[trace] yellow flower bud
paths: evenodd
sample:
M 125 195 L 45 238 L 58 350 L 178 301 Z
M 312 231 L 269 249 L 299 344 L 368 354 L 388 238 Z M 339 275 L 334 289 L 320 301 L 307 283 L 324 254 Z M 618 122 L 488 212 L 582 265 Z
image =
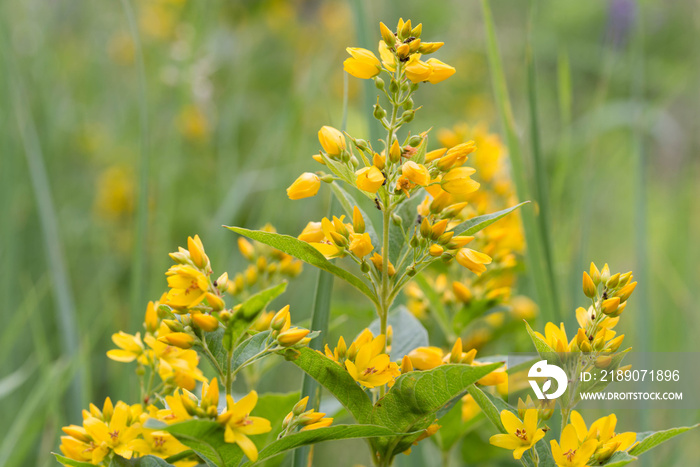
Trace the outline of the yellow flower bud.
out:
M 364 167 L 356 172 L 356 183 L 359 189 L 371 193 L 376 193 L 378 189 L 382 186 L 385 180 L 384 176 L 378 168 L 374 166 Z
M 402 44 L 396 48 L 396 52 L 400 59 L 405 59 L 410 53 L 410 48 L 409 44 L 403 43 L 405 44 Z
M 479 188 L 480 184 L 469 177 L 475 173 L 475 169 L 468 167 L 459 167 L 451 170 L 446 174 L 443 177 L 440 183 L 443 189 L 449 193 L 456 195 L 463 195 L 471 193 L 475 191 Z
M 444 42 L 422 42 L 419 51 L 422 54 L 429 54 L 434 52 L 441 48 L 444 44 Z
M 419 347 L 412 350 L 408 355 L 414 368 L 418 370 L 429 370 L 441 365 L 442 363 L 443 354 L 442 350 L 436 347 Z
M 437 222 L 432 226 L 431 233 L 431 238 L 434 240 L 438 239 L 445 231 L 449 222 L 449 220 L 448 219 L 444 219 Z
M 200 313 L 192 313 L 191 316 L 192 322 L 199 328 L 206 332 L 210 332 L 214 331 L 218 328 L 219 322 L 214 316 L 208 314 Z
M 433 71 L 431 65 L 420 60 L 420 54 L 413 54 L 405 66 L 406 75 L 411 82 L 416 83 L 428 80 Z
M 353 212 L 353 228 L 355 232 L 359 234 L 364 233 L 365 229 L 365 223 L 362 215 L 358 207 L 354 205 Z
M 390 148 L 389 155 L 390 160 L 395 163 L 399 162 L 401 158 L 402 152 L 401 148 L 397 140 L 395 138 Z
M 589 275 L 594 283 L 594 284 L 598 285 L 601 281 L 600 272 L 596 266 L 593 262 L 591 262 Z
M 616 292 L 615 292 L 614 296 L 619 298 L 621 303 L 624 303 L 629 298 L 636 287 L 638 282 L 633 282 L 626 285 Z
M 320 188 L 320 180 L 317 175 L 309 172 L 305 172 L 294 181 L 287 189 L 287 195 L 292 200 L 296 200 L 314 196 L 316 195 Z
M 621 303 L 620 305 L 615 311 L 608 315 L 608 316 L 612 318 L 620 316 L 626 307 L 628 302 L 623 302 L 625 303 Z
M 619 348 L 621 346 L 622 342 L 624 339 L 624 334 L 618 336 L 612 340 L 608 343 L 608 348 L 610 352 L 616 352 Z
M 326 163 L 322 156 L 319 154 L 315 154 L 311 156 L 315 161 L 323 165 L 326 165 Z
M 385 167 L 385 156 L 381 155 L 378 153 L 374 153 L 372 162 L 374 166 L 376 166 L 379 170 L 383 170 Z
M 603 301 L 601 306 L 601 310 L 604 314 L 609 315 L 615 312 L 618 308 L 620 304 L 620 297 L 613 297 Z
M 413 371 L 413 366 L 411 360 L 408 355 L 404 355 L 402 359 L 401 366 L 401 373 L 404 374 Z
M 238 237 L 238 248 L 241 253 L 247 260 L 252 261 L 255 255 L 255 250 L 253 245 L 246 239 L 242 237 Z
M 224 309 L 225 303 L 222 298 L 215 294 L 207 291 L 206 295 L 206 299 L 210 307 L 215 311 L 220 311 Z
M 182 332 L 174 332 L 158 338 L 158 341 L 183 349 L 187 349 L 191 348 L 194 344 L 194 337 L 188 333 Z
M 450 242 L 450 249 L 455 249 L 464 247 L 467 244 L 471 242 L 474 238 L 474 236 L 467 236 L 461 235 L 459 236 L 453 237 Z
M 205 267 L 209 261 L 204 251 L 203 245 L 198 235 L 195 235 L 194 238 L 190 237 L 189 236 L 187 240 L 188 244 L 188 249 L 190 253 L 191 258 L 194 264 L 200 269 Z
M 343 133 L 332 127 L 328 126 L 324 126 L 319 130 L 318 135 L 319 141 L 324 151 L 331 157 L 339 156 L 346 148 L 346 142 Z
M 295 327 L 288 330 L 281 332 L 277 338 L 277 342 L 281 345 L 287 347 L 292 346 L 298 343 L 310 333 L 310 330 Z
M 420 226 L 420 233 L 423 238 L 428 239 L 431 237 L 432 233 L 432 227 L 427 217 L 422 219 Z
M 422 23 L 420 23 L 415 27 L 413 28 L 410 34 L 410 35 L 414 37 L 419 38 L 422 33 Z
M 442 255 L 444 251 L 443 247 L 437 244 L 434 244 L 430 246 L 429 250 L 429 254 L 434 257 L 438 257 Z
M 490 264 L 492 260 L 488 255 L 468 248 L 461 248 L 456 255 L 457 262 L 464 267 L 465 267 L 476 274 L 479 275 L 486 271 L 485 264 Z
M 327 427 L 331 425 L 333 421 L 333 418 L 328 417 L 330 418 L 323 418 L 319 421 L 315 423 L 309 424 L 305 426 L 300 430 L 302 431 L 308 431 L 320 428 Z
M 434 58 L 430 58 L 426 63 L 432 68 L 432 72 L 427 80 L 432 84 L 436 84 L 445 80 L 451 76 L 456 72 L 455 68 L 439 60 Z
M 602 268 L 600 273 L 601 275 L 601 280 L 603 283 L 607 283 L 607 282 L 610 278 L 611 275 L 609 267 L 607 263 L 605 263 L 603 268 Z
M 434 150 L 427 153 L 426 152 L 425 158 L 425 162 L 428 163 L 440 158 L 446 153 L 447 149 L 448 148 L 442 148 L 440 149 Z
M 393 47 L 396 43 L 396 37 L 392 31 L 382 22 L 380 22 L 380 30 L 382 38 L 388 47 Z
M 472 298 L 472 294 L 467 286 L 462 283 L 455 280 L 452 284 L 452 288 L 453 292 L 457 299 L 464 303 L 470 302 Z
M 591 277 L 588 273 L 584 271 L 582 278 L 582 283 L 583 291 L 586 296 L 593 299 L 596 295 L 596 287 Z
M 349 248 L 352 253 L 359 258 L 361 258 L 367 255 L 372 252 L 373 248 L 369 234 L 365 232 L 361 234 L 350 234 L 350 244 Z
M 283 331 L 289 329 L 291 323 L 291 319 L 289 310 L 290 306 L 286 305 L 275 314 L 270 323 L 270 328 L 277 331 Z
M 418 164 L 412 161 L 408 161 L 402 165 L 402 174 L 409 180 L 414 183 L 418 185 L 423 186 L 427 185 L 430 181 L 430 175 L 426 167 L 420 164 Z
M 377 253 L 374 253 L 374 254 L 370 259 L 376 268 L 380 271 L 382 271 L 383 265 L 383 257 Z M 395 273 L 395 269 L 392 263 L 390 261 L 388 265 L 388 270 L 389 276 L 393 276 Z
M 411 32 L 412 30 L 411 21 L 410 19 L 404 23 L 398 30 L 401 38 L 405 39 L 409 37 L 410 37 Z
M 633 276 L 631 271 L 630 271 L 626 273 L 625 273 L 620 276 L 620 281 L 619 279 L 618 287 L 623 287 L 627 285 L 629 283 Z
M 447 171 L 453 168 L 462 166 L 468 158 L 468 155 L 472 153 L 476 150 L 476 145 L 474 141 L 469 141 L 469 142 L 460 144 L 448 150 L 443 157 L 441 157 L 437 164 L 438 168 L 443 171 Z
M 462 340 L 458 337 L 454 344 L 449 357 L 449 363 L 460 363 L 463 351 Z
M 409 45 L 410 53 L 414 53 L 418 51 L 421 43 L 421 40 L 418 38 L 416 38 L 407 45 Z
M 609 356 L 599 356 L 594 363 L 597 368 L 607 368 L 610 364 L 612 362 L 612 358 Z
M 620 277 L 620 273 L 616 273 L 615 275 L 611 276 L 609 280 L 607 281 L 606 285 L 609 289 L 613 289 L 616 288 L 619 282 Z
M 369 79 L 379 74 L 381 70 L 381 65 L 379 59 L 369 50 L 361 48 L 346 48 L 346 51 L 352 56 L 344 61 L 344 70 L 354 77 L 362 79 Z

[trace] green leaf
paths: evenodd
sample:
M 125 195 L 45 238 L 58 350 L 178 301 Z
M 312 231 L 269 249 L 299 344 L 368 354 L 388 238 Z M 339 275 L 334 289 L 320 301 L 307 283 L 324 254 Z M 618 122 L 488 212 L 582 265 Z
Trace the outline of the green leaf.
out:
M 355 198 L 338 183 L 334 183 L 330 184 L 333 191 L 341 205 L 345 213 L 349 217 L 348 222 L 352 222 L 353 212 L 354 207 L 357 206 L 365 222 L 365 232 L 369 234 L 373 246 L 377 247 L 381 245 L 381 242 L 372 223 L 371 219 L 363 209 L 359 205 Z
M 208 349 L 212 356 L 203 350 L 201 346 L 195 346 L 194 348 L 200 356 L 208 361 L 216 368 L 224 372 L 227 364 L 227 352 L 223 345 L 223 337 L 226 329 L 220 326 L 218 329 L 212 332 L 203 332 L 203 336 L 205 340 Z
M 467 235 L 465 236 L 473 235 L 499 220 L 523 205 L 529 203 L 529 201 L 525 201 L 506 209 L 494 213 L 478 216 L 467 220 L 461 223 L 454 228 L 455 235 Z
M 667 430 L 654 432 L 647 432 L 637 433 L 637 438 L 638 444 L 628 451 L 631 455 L 636 456 L 641 454 L 676 436 L 684 433 L 700 426 L 700 423 L 692 426 L 672 428 Z
M 52 453 L 55 457 L 58 462 L 66 466 L 75 467 L 93 467 L 94 465 L 90 463 L 77 461 L 58 454 L 56 453 Z
M 298 357 L 293 362 L 327 389 L 353 416 L 359 422 L 365 422 L 369 420 L 372 410 L 372 405 L 368 396 L 349 374 L 344 367 L 312 349 L 302 348 Z
M 389 248 L 390 260 L 393 264 L 397 262 L 404 247 L 408 247 L 404 234 L 404 230 L 409 237 L 413 231 L 418 214 L 416 209 L 425 197 L 417 194 L 412 197 L 408 198 L 401 202 L 395 210 L 394 213 L 402 219 L 401 227 L 392 224 L 389 233 Z
M 630 463 L 638 459 L 630 455 L 628 452 L 621 451 L 619 452 L 615 452 L 608 460 L 604 465 L 607 467 L 621 467 Z
M 323 154 L 321 155 L 328 168 L 337 176 L 347 183 L 354 186 L 356 178 L 355 173 L 350 168 L 347 164 L 338 161 L 330 158 Z M 362 191 L 362 193 L 371 198 L 375 197 L 373 194 Z
M 215 421 L 194 419 L 158 428 L 160 430 L 168 432 L 195 452 L 205 462 L 208 467 L 237 467 L 244 455 L 242 451 L 236 444 L 226 443 L 224 439 L 224 428 Z
M 368 438 L 384 436 L 389 436 L 394 434 L 391 430 L 385 427 L 372 425 L 337 425 L 308 431 L 304 431 L 293 434 L 276 441 L 266 447 L 259 453 L 259 459 L 255 462 L 247 462 L 241 467 L 248 467 L 254 465 L 285 452 L 302 446 L 320 443 L 326 441 L 357 438 Z
M 130 459 L 126 459 L 116 454 L 108 466 L 113 467 L 167 467 L 173 465 L 160 458 L 151 455 Z
M 287 286 L 287 282 L 283 282 L 277 285 L 261 291 L 253 295 L 243 302 L 238 310 L 230 321 L 223 336 L 222 346 L 229 351 L 232 351 L 234 346 L 239 338 L 250 326 L 270 302 L 285 291 Z
M 476 366 L 457 364 L 445 364 L 431 370 L 409 372 L 399 377 L 387 394 L 376 403 L 372 412 L 371 422 L 388 427 L 395 432 L 402 433 L 416 432 L 427 428 L 436 417 L 436 413 L 453 400 L 462 396 L 471 385 L 500 366 L 501 362 L 488 365 Z M 389 439 L 379 439 L 376 446 L 389 457 L 408 448 L 416 435 L 404 437 L 400 436 Z
M 254 415 L 260 417 L 267 419 L 271 425 L 271 431 L 265 434 L 257 435 L 257 440 L 260 440 L 260 444 L 264 446 L 276 440 L 277 435 L 281 430 L 282 423 L 285 417 L 300 399 L 300 395 L 299 391 L 284 394 L 274 393 L 267 393 L 259 396 L 258 402 L 254 410 Z
M 484 414 L 501 433 L 505 433 L 505 429 L 500 418 L 500 411 L 489 397 L 477 386 L 470 386 L 468 389 L 469 394 L 473 397 L 475 401 L 479 406 Z
M 267 232 L 250 230 L 237 227 L 226 227 L 229 229 L 241 235 L 268 245 L 293 256 L 301 260 L 337 276 L 354 286 L 370 299 L 373 303 L 377 304 L 377 299 L 375 294 L 363 280 L 357 277 L 327 260 L 319 251 L 309 244 L 290 236 Z
M 522 458 L 527 466 L 536 467 L 557 467 L 557 465 L 553 458 L 550 448 L 549 443 L 543 439 L 536 443 L 535 448 L 537 452 L 539 460 L 538 464 L 535 465 L 533 462 L 528 451 Z
M 250 359 L 264 350 L 271 331 L 265 331 L 254 335 L 236 347 L 233 352 L 231 360 L 231 369 L 235 371 Z
M 419 320 L 402 305 L 389 314 L 388 319 L 388 325 L 392 325 L 393 335 L 393 341 L 391 349 L 391 359 L 394 361 L 399 361 L 412 350 L 418 347 L 429 346 L 428 333 Z M 375 319 L 369 326 L 370 331 L 375 335 L 380 334 L 380 323 L 379 319 Z

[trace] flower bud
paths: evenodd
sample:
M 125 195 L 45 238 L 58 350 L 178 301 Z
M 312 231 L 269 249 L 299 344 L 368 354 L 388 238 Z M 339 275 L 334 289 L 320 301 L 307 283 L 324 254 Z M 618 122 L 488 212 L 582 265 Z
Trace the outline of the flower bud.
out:
M 601 305 L 601 310 L 604 314 L 609 315 L 615 312 L 618 308 L 620 304 L 620 297 L 613 297 L 603 301 Z
M 621 303 L 624 303 L 629 298 L 636 287 L 638 282 L 633 282 L 626 285 L 616 292 L 615 292 L 614 296 L 619 298 Z
M 457 299 L 464 303 L 470 302 L 472 298 L 472 294 L 468 288 L 464 284 L 460 282 L 454 281 L 452 284 L 452 288 L 453 292 Z
M 431 238 L 432 232 L 432 227 L 428 219 L 429 218 L 423 218 L 420 225 L 420 233 L 423 238 L 427 239 Z
M 616 352 L 619 348 L 621 346 L 622 342 L 624 339 L 624 334 L 618 336 L 612 340 L 608 343 L 608 348 L 610 352 Z
M 401 158 L 402 152 L 399 144 L 397 140 L 395 138 L 390 148 L 389 155 L 390 160 L 395 163 L 399 162 Z
M 411 360 L 408 355 L 404 355 L 404 356 L 401 363 L 401 374 L 404 374 L 413 371 L 413 366 Z
M 385 156 L 381 155 L 378 153 L 374 153 L 373 157 L 372 164 L 380 170 L 383 170 L 385 167 Z
M 290 200 L 296 200 L 315 196 L 320 188 L 320 179 L 315 173 L 305 172 L 296 179 L 287 189 L 287 194 Z
M 298 343 L 311 332 L 309 331 L 311 330 L 298 328 L 295 327 L 280 333 L 277 338 L 277 342 L 281 345 L 285 347 L 289 347 L 294 345 Z
M 353 212 L 353 228 L 356 233 L 360 234 L 364 233 L 365 229 L 365 223 L 362 215 L 358 207 L 354 205 Z
M 412 98 L 408 97 L 404 102 L 402 106 L 403 106 L 404 110 L 409 110 L 413 109 L 414 105 Z M 419 143 L 414 146 L 415 148 L 416 146 L 421 143 Z M 417 136 L 419 135 L 414 135 Z
M 338 156 L 345 150 L 346 144 L 344 135 L 338 130 L 329 126 L 324 126 L 319 130 L 318 135 L 319 141 L 325 152 L 331 157 Z
M 399 38 L 403 40 L 407 39 L 410 35 L 412 30 L 411 22 L 412 21 L 408 20 L 403 25 L 399 32 Z
M 612 360 L 613 359 L 609 356 L 599 356 L 594 363 L 597 368 L 602 368 L 600 369 L 606 368 L 611 364 Z
M 174 332 L 158 338 L 158 341 L 183 349 L 187 349 L 191 348 L 194 344 L 194 337 L 188 333 L 182 332 Z
M 596 286 L 597 285 L 601 282 L 600 272 L 596 266 L 593 262 L 591 262 L 589 275 Z
M 409 138 L 408 144 L 412 147 L 418 147 L 422 143 L 423 139 L 424 138 L 419 135 L 414 135 Z
M 384 90 L 385 86 L 385 83 L 383 79 L 379 77 L 376 77 L 374 78 L 375 86 L 378 90 Z
M 429 254 L 434 257 L 438 257 L 442 255 L 444 251 L 443 247 L 437 244 L 434 244 L 430 246 L 429 250 Z
M 449 232 L 445 232 L 438 237 L 437 240 L 439 244 L 445 245 L 449 243 L 452 239 L 454 235 L 454 231 L 447 231 Z
M 407 123 L 411 122 L 414 118 L 415 114 L 415 110 L 405 110 L 402 114 L 401 118 L 402 122 Z
M 396 43 L 396 37 L 392 31 L 382 22 L 380 22 L 380 30 L 382 38 L 386 44 L 389 48 L 393 48 Z
M 206 292 L 206 298 L 207 302 L 211 308 L 215 311 L 220 311 L 224 309 L 225 303 L 223 299 L 217 295 L 210 292 Z
M 583 291 L 586 296 L 593 299 L 596 295 L 596 287 L 591 277 L 588 273 L 584 271 L 583 274 L 582 283 Z
M 307 396 L 302 399 L 296 403 L 292 410 L 292 413 L 296 416 L 298 416 L 302 414 L 306 409 L 309 397 Z
M 390 93 L 395 94 L 399 89 L 399 85 L 396 80 L 392 78 L 390 82 L 389 89 Z
M 214 316 L 208 314 L 200 313 L 192 313 L 191 316 L 192 322 L 199 328 L 206 332 L 213 332 L 218 328 L 219 322 Z
M 606 286 L 607 288 L 612 289 L 616 288 L 619 282 L 620 277 L 620 273 L 616 273 L 615 275 L 611 276 L 609 280 L 607 281 Z
M 407 276 L 410 277 L 414 277 L 417 273 L 417 272 L 414 265 L 410 265 L 412 266 L 407 267 L 406 272 Z
M 420 23 L 415 27 L 413 28 L 410 34 L 410 36 L 418 38 L 421 36 L 422 32 L 422 23 Z
M 431 237 L 433 240 L 437 240 L 445 231 L 447 227 L 449 221 L 448 219 L 444 219 L 437 222 L 432 226 L 431 233 Z
M 280 331 L 284 329 L 288 329 L 290 325 L 290 320 L 289 305 L 287 305 L 277 312 L 270 323 L 270 328 L 277 331 Z
M 184 327 L 180 321 L 176 319 L 165 319 L 162 321 L 171 331 L 176 332 L 182 332 L 184 329 Z
M 194 238 L 190 237 L 187 239 L 190 256 L 194 265 L 201 269 L 206 267 L 209 261 L 207 256 L 204 251 L 203 245 L 199 236 L 195 234 Z
M 607 263 L 605 263 L 603 268 L 601 270 L 601 280 L 603 283 L 607 283 L 607 282 L 610 278 L 611 275 L 609 267 Z

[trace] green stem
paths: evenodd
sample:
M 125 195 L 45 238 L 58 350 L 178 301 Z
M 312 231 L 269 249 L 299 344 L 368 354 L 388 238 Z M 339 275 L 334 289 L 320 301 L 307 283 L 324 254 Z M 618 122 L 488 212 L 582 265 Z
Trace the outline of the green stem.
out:
M 226 362 L 228 362 L 226 370 L 225 381 L 225 387 L 227 399 L 231 394 L 231 389 L 233 381 L 232 377 L 231 366 L 232 352 L 230 349 L 227 353 L 227 357 Z

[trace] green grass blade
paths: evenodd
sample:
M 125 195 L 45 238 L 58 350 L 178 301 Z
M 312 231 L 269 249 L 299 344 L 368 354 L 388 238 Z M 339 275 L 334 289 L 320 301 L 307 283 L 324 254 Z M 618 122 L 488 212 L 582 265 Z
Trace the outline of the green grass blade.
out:
M 517 193 L 520 200 L 526 200 L 530 198 L 530 191 L 528 185 L 520 140 L 516 132 L 508 90 L 497 41 L 493 19 L 488 0 L 481 1 L 486 32 L 487 52 L 495 98 L 502 126 L 505 133 Z M 527 263 L 533 279 L 539 305 L 546 320 L 553 320 L 558 314 L 552 299 L 548 277 L 544 259 L 544 253 L 538 226 L 533 209 L 523 209 L 522 215 L 527 245 Z
M 135 222 L 136 226 L 134 244 L 132 255 L 131 296 L 131 323 L 140 323 L 146 306 L 145 297 L 146 244 L 148 213 L 149 180 L 150 164 L 148 116 L 145 67 L 142 47 L 133 8 L 129 0 L 121 0 L 124 11 L 135 48 L 139 88 L 140 147 L 138 175 L 138 196 L 135 211 Z

